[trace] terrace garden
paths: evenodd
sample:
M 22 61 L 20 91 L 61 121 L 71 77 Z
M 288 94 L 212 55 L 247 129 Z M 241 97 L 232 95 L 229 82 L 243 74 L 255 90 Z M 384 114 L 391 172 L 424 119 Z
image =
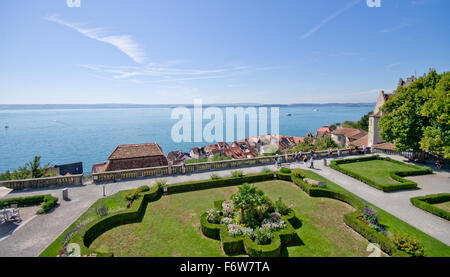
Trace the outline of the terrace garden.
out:
M 162 196 L 162 190 L 158 185 L 151 188 L 143 187 L 136 190 L 120 192 L 110 197 L 99 200 L 43 252 L 41 256 L 57 256 L 68 243 L 77 243 L 81 248 L 81 255 L 112 256 L 199 256 L 203 257 L 240 256 L 273 256 L 310 257 L 351 256 L 367 256 L 372 253 L 366 251 L 369 241 L 379 244 L 383 251 L 380 255 L 401 256 L 450 256 L 450 248 L 446 245 L 376 207 L 357 198 L 337 185 L 311 171 L 304 170 L 287 173 L 278 172 L 278 179 L 273 179 L 273 172 L 168 185 L 168 195 Z M 238 196 L 242 190 L 257 193 L 259 200 L 244 201 Z M 326 185 L 317 186 L 309 184 L 309 180 L 323 181 Z M 271 236 L 265 231 L 254 232 L 270 226 Z M 255 201 L 265 208 L 260 209 L 258 205 L 247 205 Z M 219 237 L 211 233 L 216 232 L 214 227 L 218 227 Z M 231 252 L 223 242 L 231 244 Z M 246 228 L 254 230 L 245 234 Z M 229 219 L 236 221 L 226 225 Z M 233 207 L 233 213 L 230 212 L 231 203 Z M 220 212 L 211 211 L 214 207 Z M 239 244 L 244 243 L 244 250 Z M 268 248 L 275 251 L 264 251 Z
M 407 189 L 412 189 L 417 187 L 417 183 L 401 177 L 408 176 L 430 174 L 432 173 L 432 169 L 415 165 L 404 163 L 393 159 L 375 156 L 374 156 L 349 159 L 335 160 L 330 163 L 330 167 L 359 180 L 378 189 L 386 192 L 391 191 Z
M 411 198 L 411 203 L 415 206 L 433 214 L 448 220 L 450 220 L 450 193 L 442 193 L 430 195 Z

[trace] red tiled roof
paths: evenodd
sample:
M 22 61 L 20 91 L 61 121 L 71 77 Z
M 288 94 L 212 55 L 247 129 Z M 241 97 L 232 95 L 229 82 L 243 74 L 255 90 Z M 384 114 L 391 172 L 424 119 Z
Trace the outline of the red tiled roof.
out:
M 106 162 L 104 163 L 94 164 L 92 168 L 92 173 L 96 173 L 105 172 L 107 167 L 109 163 L 110 162 Z
M 373 147 L 376 148 L 380 149 L 393 150 L 395 147 L 395 145 L 391 143 L 383 142 L 385 143 L 374 144 Z
M 357 140 L 357 139 L 361 138 L 366 135 L 367 135 L 367 132 L 363 130 L 352 128 L 339 128 L 332 132 L 332 134 L 339 135 L 343 135 L 348 138 Z
M 328 126 L 324 126 L 318 129 L 317 130 L 316 132 L 331 132 L 331 130 Z
M 367 146 L 368 144 L 368 135 L 366 135 L 358 139 L 351 142 L 351 144 L 356 145 L 354 146 L 362 147 L 362 145 L 363 145 Z
M 293 137 L 296 144 L 297 144 L 304 141 L 304 138 L 302 137 Z
M 159 145 L 155 143 L 146 143 L 142 144 L 137 144 L 121 145 L 117 146 L 117 147 L 109 157 L 108 160 L 126 159 L 133 158 L 137 158 L 153 156 L 159 156 L 163 155 L 162 151 Z

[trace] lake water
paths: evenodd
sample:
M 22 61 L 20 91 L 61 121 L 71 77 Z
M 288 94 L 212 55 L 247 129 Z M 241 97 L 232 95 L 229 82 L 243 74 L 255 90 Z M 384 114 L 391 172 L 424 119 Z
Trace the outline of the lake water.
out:
M 61 164 L 83 161 L 85 172 L 90 172 L 94 163 L 104 162 L 117 145 L 122 144 L 157 142 L 162 148 L 165 153 L 176 150 L 182 150 L 186 151 L 195 146 L 211 144 L 210 142 L 184 142 L 176 143 L 171 138 L 171 129 L 178 119 L 171 119 L 172 108 L 155 108 L 118 108 L 74 109 L 0 109 L 0 172 L 10 169 L 14 169 L 33 159 L 35 155 L 41 156 L 44 163 Z M 355 121 L 365 114 L 373 109 L 374 105 L 329 105 L 281 106 L 279 112 L 279 130 L 281 135 L 304 136 L 309 130 L 314 135 L 316 129 L 322 126 L 349 120 Z M 204 120 L 204 125 L 211 120 Z M 3 128 L 7 124 L 9 128 Z M 270 115 L 268 120 L 270 124 Z

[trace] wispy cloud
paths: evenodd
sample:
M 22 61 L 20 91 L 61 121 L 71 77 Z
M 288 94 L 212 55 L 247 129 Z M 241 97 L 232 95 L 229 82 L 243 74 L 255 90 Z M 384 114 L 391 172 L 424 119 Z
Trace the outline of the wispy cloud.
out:
M 210 69 L 192 69 L 182 67 L 184 61 L 180 60 L 170 60 L 164 63 L 158 63 L 148 62 L 145 52 L 141 46 L 129 35 L 108 35 L 106 31 L 102 28 L 86 28 L 81 25 L 68 22 L 55 15 L 45 18 L 49 21 L 57 23 L 75 30 L 87 37 L 99 41 L 110 44 L 116 47 L 136 62 L 138 65 L 129 66 L 113 65 L 85 64 L 78 65 L 96 73 L 96 76 L 105 79 L 126 81 L 137 84 L 177 82 L 193 80 L 210 79 L 227 78 L 238 75 L 247 74 L 258 71 L 273 69 L 274 67 L 252 67 L 236 64 Z
M 389 72 L 397 72 L 393 70 L 393 68 L 400 65 L 400 63 L 396 62 L 398 63 L 393 63 L 386 66 L 386 71 Z
M 117 48 L 136 62 L 136 63 L 143 64 L 146 62 L 147 58 L 143 49 L 130 35 L 109 35 L 104 28 L 85 28 L 78 24 L 68 22 L 55 15 L 45 17 L 46 20 L 57 23 L 75 30 L 76 31 L 89 38 L 115 46 Z
M 347 5 L 340 9 L 336 11 L 329 16 L 323 20 L 317 25 L 299 38 L 302 40 L 303 40 L 307 38 L 313 34 L 321 28 L 340 15 L 349 9 L 361 2 L 361 0 L 356 0 L 347 4 Z
M 407 20 L 404 20 L 399 23 L 399 24 L 395 26 L 391 26 L 383 29 L 378 32 L 384 34 L 388 33 L 391 33 L 402 29 L 405 28 L 412 26 L 412 22 Z
M 275 67 L 252 67 L 240 65 L 236 66 L 229 66 L 213 69 L 193 69 L 174 67 L 170 63 L 164 64 L 149 63 L 149 64 L 138 66 L 112 66 L 92 64 L 84 64 L 80 66 L 91 70 L 103 76 L 108 76 L 114 80 L 118 80 L 129 81 L 140 84 L 147 83 L 159 83 L 176 82 L 194 80 L 209 79 L 228 78 L 239 75 L 253 73 L 253 72 L 273 69 Z

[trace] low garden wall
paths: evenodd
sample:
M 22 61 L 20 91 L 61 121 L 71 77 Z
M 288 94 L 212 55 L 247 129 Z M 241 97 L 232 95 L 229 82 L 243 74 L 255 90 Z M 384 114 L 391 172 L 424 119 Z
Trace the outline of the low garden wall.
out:
M 441 203 L 445 202 L 450 201 L 450 193 L 439 193 L 441 194 L 436 194 L 417 197 L 411 198 L 410 200 L 413 205 L 419 208 L 438 216 L 443 218 L 447 220 L 450 220 L 450 214 L 448 211 L 444 210 L 432 205 L 433 204 Z
M 4 186 L 14 190 L 18 190 L 39 188 L 54 187 L 58 187 L 78 185 L 83 185 L 83 174 L 78 174 L 80 175 L 61 176 L 42 178 L 15 180 L 0 181 L 0 186 Z
M 150 177 L 193 173 L 197 172 L 236 168 L 252 166 L 265 165 L 274 164 L 276 156 L 263 156 L 263 157 L 229 160 L 199 163 L 185 164 L 184 168 L 180 165 L 157 167 L 135 169 L 115 171 L 111 171 L 91 174 L 95 183 L 110 182 L 129 179 L 134 179 Z M 350 151 L 349 149 L 341 149 L 341 156 L 347 156 L 361 153 L 354 151 L 356 150 Z M 284 154 L 278 156 L 282 157 L 282 162 L 292 162 L 294 159 L 293 154 L 288 154 L 286 159 Z M 328 153 L 327 151 L 316 151 L 316 158 L 326 158 Z M 333 158 L 337 156 L 336 149 L 332 153 Z M 370 149 L 366 149 L 366 153 L 370 153 Z
M 361 181 L 367 184 L 385 192 L 407 189 L 417 188 L 417 183 L 413 181 L 401 177 L 418 175 L 431 174 L 433 169 L 427 167 L 423 167 L 398 161 L 388 157 L 370 156 L 368 157 L 361 157 L 349 159 L 335 160 L 331 161 L 330 167 L 338 171 Z M 350 171 L 339 166 L 339 165 L 349 163 L 364 161 L 369 161 L 371 160 L 383 160 L 407 166 L 411 168 L 411 171 L 392 171 L 389 173 L 391 178 L 400 183 L 398 184 L 382 184 L 375 181 L 367 177 L 352 171 Z

